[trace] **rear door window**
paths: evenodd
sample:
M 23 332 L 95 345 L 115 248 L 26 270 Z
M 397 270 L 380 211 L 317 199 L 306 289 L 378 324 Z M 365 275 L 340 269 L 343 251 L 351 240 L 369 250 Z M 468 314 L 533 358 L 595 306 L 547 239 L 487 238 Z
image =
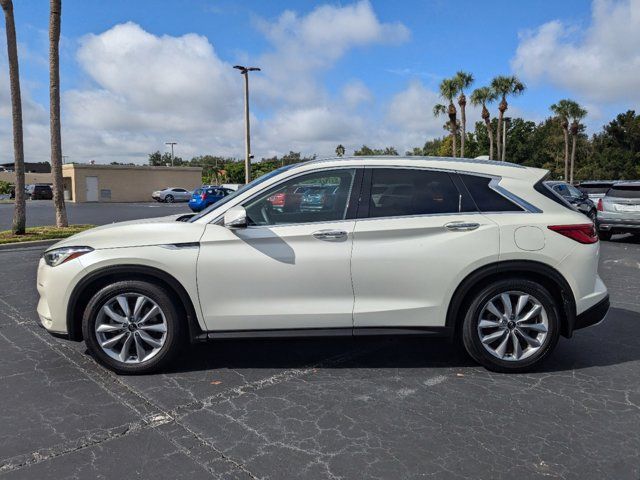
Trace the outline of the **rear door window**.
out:
M 465 174 L 459 175 L 475 202 L 478 208 L 482 212 L 518 212 L 523 211 L 523 209 L 490 187 L 491 178 Z
M 631 199 L 640 199 L 640 184 L 638 185 L 616 185 L 609 189 L 606 195 L 608 197 L 622 198 Z
M 413 169 L 372 168 L 370 193 L 368 197 L 368 217 L 371 218 L 456 213 L 460 212 L 460 206 L 461 196 L 449 174 L 445 172 Z

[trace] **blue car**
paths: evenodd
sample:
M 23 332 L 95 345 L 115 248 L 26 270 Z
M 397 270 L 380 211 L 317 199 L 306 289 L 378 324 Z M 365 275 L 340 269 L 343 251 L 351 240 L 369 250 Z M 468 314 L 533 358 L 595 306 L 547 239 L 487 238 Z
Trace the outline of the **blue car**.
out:
M 213 186 L 202 186 L 194 191 L 188 205 L 193 212 L 198 212 L 210 205 L 220 200 L 234 191 L 223 187 Z

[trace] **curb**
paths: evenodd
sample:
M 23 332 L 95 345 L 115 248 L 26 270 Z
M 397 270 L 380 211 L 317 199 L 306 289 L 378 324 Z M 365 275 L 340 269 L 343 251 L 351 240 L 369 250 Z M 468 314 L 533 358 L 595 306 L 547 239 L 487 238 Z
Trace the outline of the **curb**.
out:
M 24 249 L 32 247 L 36 247 L 49 246 L 54 244 L 63 239 L 61 238 L 57 239 L 39 240 L 32 241 L 20 242 L 13 243 L 0 244 L 0 251 L 8 251 Z

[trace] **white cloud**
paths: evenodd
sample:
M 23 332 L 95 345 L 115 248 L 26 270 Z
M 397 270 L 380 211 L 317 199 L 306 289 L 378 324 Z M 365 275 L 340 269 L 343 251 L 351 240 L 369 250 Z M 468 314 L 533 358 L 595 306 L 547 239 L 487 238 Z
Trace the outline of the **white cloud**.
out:
M 596 102 L 614 101 L 627 102 L 640 100 L 640 5 L 640 0 L 593 0 L 591 23 L 585 30 L 556 20 L 544 24 L 534 31 L 523 34 L 512 63 L 514 70 L 530 81 L 546 81 L 581 95 L 586 99 Z
M 362 81 L 354 80 L 345 85 L 342 90 L 342 98 L 344 102 L 348 107 L 353 108 L 358 106 L 363 103 L 371 102 L 373 100 L 373 96 L 371 92 Z
M 257 59 L 257 63 L 263 68 L 263 72 L 255 78 L 256 92 L 275 103 L 281 104 L 283 102 L 295 105 L 306 105 L 310 102 L 320 102 L 328 100 L 326 92 L 317 82 L 318 72 L 329 69 L 351 49 L 369 45 L 396 45 L 408 40 L 410 31 L 400 23 L 384 23 L 379 21 L 370 3 L 365 0 L 345 6 L 321 5 L 303 17 L 292 11 L 285 11 L 273 23 L 262 19 L 256 20 L 257 26 L 271 44 L 272 50 Z

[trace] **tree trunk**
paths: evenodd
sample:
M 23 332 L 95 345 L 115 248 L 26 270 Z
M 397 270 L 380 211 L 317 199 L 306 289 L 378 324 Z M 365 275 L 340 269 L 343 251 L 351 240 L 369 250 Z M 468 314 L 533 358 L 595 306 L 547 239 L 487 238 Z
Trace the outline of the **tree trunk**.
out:
M 21 99 L 17 45 L 12 0 L 0 0 L 0 4 L 4 11 L 5 17 L 10 83 L 12 109 L 13 139 L 16 182 L 15 187 L 15 203 L 12 227 L 13 234 L 20 235 L 25 234 L 26 216 L 25 194 L 24 190 L 25 182 L 23 136 Z
M 456 128 L 455 124 L 451 124 L 452 148 L 452 157 L 456 159 L 457 145 L 456 132 Z
M 487 129 L 489 140 L 489 159 L 492 160 L 494 155 L 494 139 L 491 122 L 490 119 L 486 118 L 485 122 Z
M 61 0 L 50 0 L 49 49 L 50 71 L 50 124 L 51 146 L 51 162 L 53 182 L 53 200 L 55 208 L 56 222 L 56 227 L 67 227 L 68 223 L 64 198 L 64 192 L 62 168 L 61 126 L 60 115 L 59 61 L 59 48 L 61 13 Z
M 571 158 L 569 183 L 573 185 L 574 179 L 574 169 L 575 157 L 576 149 L 577 137 L 577 133 L 572 135 L 572 145 Z
M 503 132 L 502 145 L 499 144 L 498 147 L 499 151 L 501 148 L 501 152 L 500 159 L 505 162 L 506 157 L 506 132 Z M 502 120 L 503 123 L 504 121 L 503 117 L 508 107 L 506 100 L 507 99 L 503 99 L 503 103 L 502 101 L 500 107 L 500 112 Z
M 458 102 L 461 109 L 461 137 L 460 156 L 465 158 L 465 154 L 466 120 L 466 114 L 465 110 L 466 104 L 466 98 L 463 92 L 459 98 Z
M 565 145 L 564 146 L 564 164 L 565 162 L 564 169 L 564 180 L 568 182 L 569 176 L 569 136 L 568 125 L 565 120 L 562 125 Z
M 451 99 L 448 108 L 449 123 L 452 137 L 452 157 L 456 159 L 457 153 L 457 144 L 456 133 L 457 127 L 456 110 L 454 105 Z
M 496 137 L 497 143 L 497 149 L 498 155 L 497 160 L 502 160 L 503 156 L 502 155 L 501 141 L 502 135 L 502 125 L 504 113 L 507 109 L 506 100 L 504 96 L 503 96 L 501 101 L 499 105 L 499 113 L 498 120 Z

